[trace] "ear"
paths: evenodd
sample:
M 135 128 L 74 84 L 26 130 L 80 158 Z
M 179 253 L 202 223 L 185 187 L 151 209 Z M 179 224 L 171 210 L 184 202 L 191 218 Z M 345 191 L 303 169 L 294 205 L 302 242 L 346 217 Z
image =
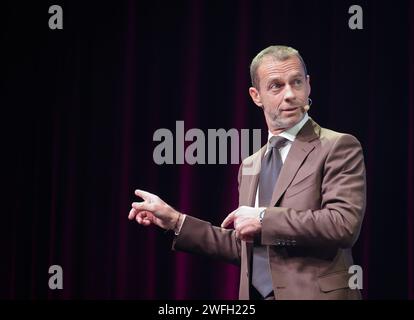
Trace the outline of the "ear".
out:
M 249 93 L 253 101 L 258 107 L 263 108 L 263 103 L 262 105 L 260 94 L 258 90 L 254 87 L 250 87 L 249 89 Z
M 310 80 L 310 76 L 308 74 L 306 77 L 306 81 L 308 89 L 308 96 L 310 96 L 311 90 Z

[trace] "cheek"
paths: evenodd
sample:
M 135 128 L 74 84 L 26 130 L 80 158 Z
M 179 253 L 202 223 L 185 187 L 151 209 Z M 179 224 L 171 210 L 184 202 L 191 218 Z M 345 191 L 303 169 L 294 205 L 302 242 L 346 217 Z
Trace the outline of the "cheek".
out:
M 267 96 L 262 100 L 266 110 L 270 111 L 274 111 L 278 109 L 281 104 L 282 100 L 279 96 L 274 96 L 274 95 L 272 96 Z
M 309 95 L 310 93 L 310 87 L 309 89 L 308 87 L 304 89 L 301 95 L 305 100 Z

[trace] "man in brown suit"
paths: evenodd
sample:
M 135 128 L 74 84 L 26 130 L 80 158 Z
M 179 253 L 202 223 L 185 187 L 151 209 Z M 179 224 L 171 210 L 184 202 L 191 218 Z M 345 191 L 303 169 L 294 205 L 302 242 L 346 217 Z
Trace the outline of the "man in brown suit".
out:
M 260 150 L 242 162 L 239 172 L 239 208 L 228 215 L 219 228 L 207 222 L 178 212 L 155 195 L 136 189 L 136 195 L 143 198 L 144 202 L 134 202 L 128 217 L 145 226 L 154 224 L 166 229 L 173 229 L 176 235 L 173 244 L 175 250 L 204 254 L 236 264 L 241 266 L 239 299 L 360 299 L 359 289 L 350 289 L 348 268 L 353 264 L 351 249 L 358 238 L 365 210 L 366 191 L 365 170 L 361 145 L 355 137 L 322 128 L 308 116 L 310 87 L 310 79 L 303 59 L 295 49 L 283 46 L 271 46 L 260 52 L 253 60 L 250 68 L 252 81 L 249 92 L 255 104 L 263 109 L 269 132 L 268 143 Z M 235 229 L 225 229 L 233 223 Z

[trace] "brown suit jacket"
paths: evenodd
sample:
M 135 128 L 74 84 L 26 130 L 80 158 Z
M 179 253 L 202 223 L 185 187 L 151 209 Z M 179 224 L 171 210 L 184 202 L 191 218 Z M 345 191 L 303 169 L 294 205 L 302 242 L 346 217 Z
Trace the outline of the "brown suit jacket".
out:
M 267 208 L 262 224 L 261 243 L 267 246 L 272 277 L 275 299 L 360 299 L 360 292 L 356 289 L 350 289 L 348 285 L 349 276 L 348 269 L 353 263 L 351 249 L 358 238 L 365 210 L 366 192 L 365 167 L 361 145 L 355 137 L 322 128 L 310 118 L 297 135 L 286 158 L 272 196 L 272 207 Z M 239 295 L 239 299 L 249 299 L 251 279 L 252 244 L 236 239 L 234 231 L 213 226 L 207 222 L 187 215 L 180 233 L 173 241 L 173 249 L 207 255 L 225 260 L 241 266 Z M 266 146 L 242 162 L 239 172 L 239 205 L 254 206 L 261 160 L 266 150 Z

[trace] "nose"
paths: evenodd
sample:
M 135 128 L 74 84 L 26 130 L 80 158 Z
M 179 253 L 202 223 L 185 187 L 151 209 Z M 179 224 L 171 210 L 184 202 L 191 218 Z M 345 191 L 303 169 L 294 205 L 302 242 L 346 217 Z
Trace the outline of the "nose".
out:
M 285 93 L 284 98 L 285 102 L 291 102 L 296 99 L 295 93 L 291 86 L 289 85 L 288 84 L 285 88 Z

